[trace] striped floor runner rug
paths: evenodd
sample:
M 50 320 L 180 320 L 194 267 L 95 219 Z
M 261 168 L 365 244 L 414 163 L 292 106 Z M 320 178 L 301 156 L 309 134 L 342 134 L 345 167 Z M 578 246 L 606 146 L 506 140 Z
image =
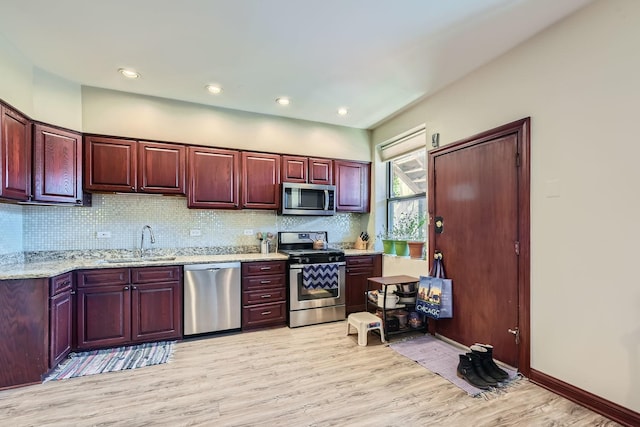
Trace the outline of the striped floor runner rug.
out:
M 58 366 L 44 381 L 58 380 L 102 373 L 124 370 L 166 363 L 172 357 L 175 341 L 162 341 L 164 342 L 148 343 L 138 345 L 90 351 L 84 352 L 72 353 L 64 360 Z

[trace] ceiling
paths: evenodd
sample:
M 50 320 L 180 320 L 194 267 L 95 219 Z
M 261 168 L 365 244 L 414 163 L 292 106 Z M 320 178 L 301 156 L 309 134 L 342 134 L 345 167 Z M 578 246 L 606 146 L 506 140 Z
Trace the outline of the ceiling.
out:
M 0 7 L 0 34 L 37 67 L 78 84 L 174 99 L 208 105 L 367 129 L 461 77 L 583 6 L 592 0 L 195 0 L 118 0 L 98 1 L 76 0 L 2 0 Z M 116 71 L 120 68 L 133 68 L 142 75 L 137 80 L 127 80 Z M 205 84 L 220 84 L 224 91 L 218 95 L 207 93 Z M 285 107 L 275 104 L 275 98 L 285 96 L 291 98 L 291 104 Z M 342 117 L 337 114 L 338 107 L 348 107 L 348 114 Z

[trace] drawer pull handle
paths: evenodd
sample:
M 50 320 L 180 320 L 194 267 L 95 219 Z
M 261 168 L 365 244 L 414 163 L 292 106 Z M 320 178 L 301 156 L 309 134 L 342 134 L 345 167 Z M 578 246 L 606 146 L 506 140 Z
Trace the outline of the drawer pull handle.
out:
M 267 315 L 271 314 L 271 311 L 267 311 L 260 313 L 263 315 Z
M 271 283 L 271 280 L 263 280 L 259 283 L 263 284 L 267 284 Z
M 262 298 L 269 298 L 273 295 L 269 294 L 265 294 L 260 297 Z
M 271 270 L 271 267 L 261 267 L 260 270 L 262 271 Z

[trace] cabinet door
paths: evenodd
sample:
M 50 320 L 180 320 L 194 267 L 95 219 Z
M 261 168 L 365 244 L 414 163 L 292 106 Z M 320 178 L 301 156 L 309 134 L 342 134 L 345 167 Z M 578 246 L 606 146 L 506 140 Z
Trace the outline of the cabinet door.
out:
M 282 182 L 307 183 L 308 175 L 308 158 L 306 157 L 283 155 L 281 163 L 282 165 Z
M 121 139 L 97 137 L 86 137 L 85 141 L 84 166 L 84 189 L 97 191 L 136 192 L 137 158 L 136 141 Z
M 146 142 L 138 142 L 138 191 L 148 193 L 171 194 L 185 194 L 185 176 L 186 150 L 185 146 L 174 144 L 169 144 Z
M 49 357 L 49 369 L 54 367 L 71 352 L 73 335 L 73 291 L 69 289 L 51 297 L 50 303 L 50 334 Z
M 316 184 L 329 185 L 333 185 L 333 162 L 331 159 L 327 159 L 309 158 L 309 183 Z
M 336 160 L 334 162 L 334 176 L 337 194 L 336 199 L 336 210 L 347 212 L 358 212 L 360 213 L 369 212 L 370 188 L 369 184 L 370 180 L 370 165 L 366 163 Z
M 181 312 L 182 302 L 180 281 L 162 283 L 144 284 L 132 284 L 132 340 L 138 342 L 177 338 L 181 338 Z
M 0 196 L 4 198 L 25 201 L 29 200 L 31 195 L 32 149 L 32 125 L 28 119 L 15 111 L 0 105 L 1 116 L 0 121 L 1 128 L 0 137 L 0 158 L 2 162 L 0 181 Z
M 129 285 L 107 285 L 82 288 L 78 288 L 77 295 L 77 345 L 79 349 L 106 347 L 121 345 L 129 342 L 131 337 L 131 293 Z
M 280 185 L 280 155 L 261 153 L 242 152 L 242 176 L 243 188 L 242 192 L 243 200 L 243 207 L 251 209 L 270 209 L 275 210 L 279 208 L 280 204 L 279 183 Z
M 363 256 L 347 257 L 345 295 L 346 314 L 363 311 L 366 309 L 365 296 L 368 284 L 368 278 L 373 277 L 380 277 L 382 274 L 382 264 L 381 255 L 374 255 L 370 256 Z
M 33 194 L 35 201 L 82 204 L 82 139 L 79 133 L 65 131 L 37 123 L 34 128 L 35 132 L 34 139 L 34 150 L 33 154 L 34 162 L 33 179 L 34 177 Z
M 40 383 L 42 376 L 48 369 L 48 316 L 49 304 L 48 279 L 26 279 L 24 280 L 4 280 L 0 282 L 0 389 L 25 384 Z
M 188 147 L 188 208 L 224 208 L 235 209 L 239 208 L 240 190 L 240 151 L 195 147 Z

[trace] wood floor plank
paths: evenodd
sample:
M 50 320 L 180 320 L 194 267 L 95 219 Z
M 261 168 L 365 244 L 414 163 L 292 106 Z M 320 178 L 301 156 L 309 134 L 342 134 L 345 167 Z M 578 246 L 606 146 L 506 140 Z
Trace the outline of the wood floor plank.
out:
M 345 321 L 293 329 L 281 328 L 186 341 L 177 344 L 173 359 L 167 364 L 52 382 L 0 392 L 0 426 L 327 426 L 523 426 L 618 426 L 614 422 L 524 380 L 491 399 L 473 398 L 444 379 L 395 352 L 371 335 L 368 347 L 357 346 L 357 335 L 345 336 Z

